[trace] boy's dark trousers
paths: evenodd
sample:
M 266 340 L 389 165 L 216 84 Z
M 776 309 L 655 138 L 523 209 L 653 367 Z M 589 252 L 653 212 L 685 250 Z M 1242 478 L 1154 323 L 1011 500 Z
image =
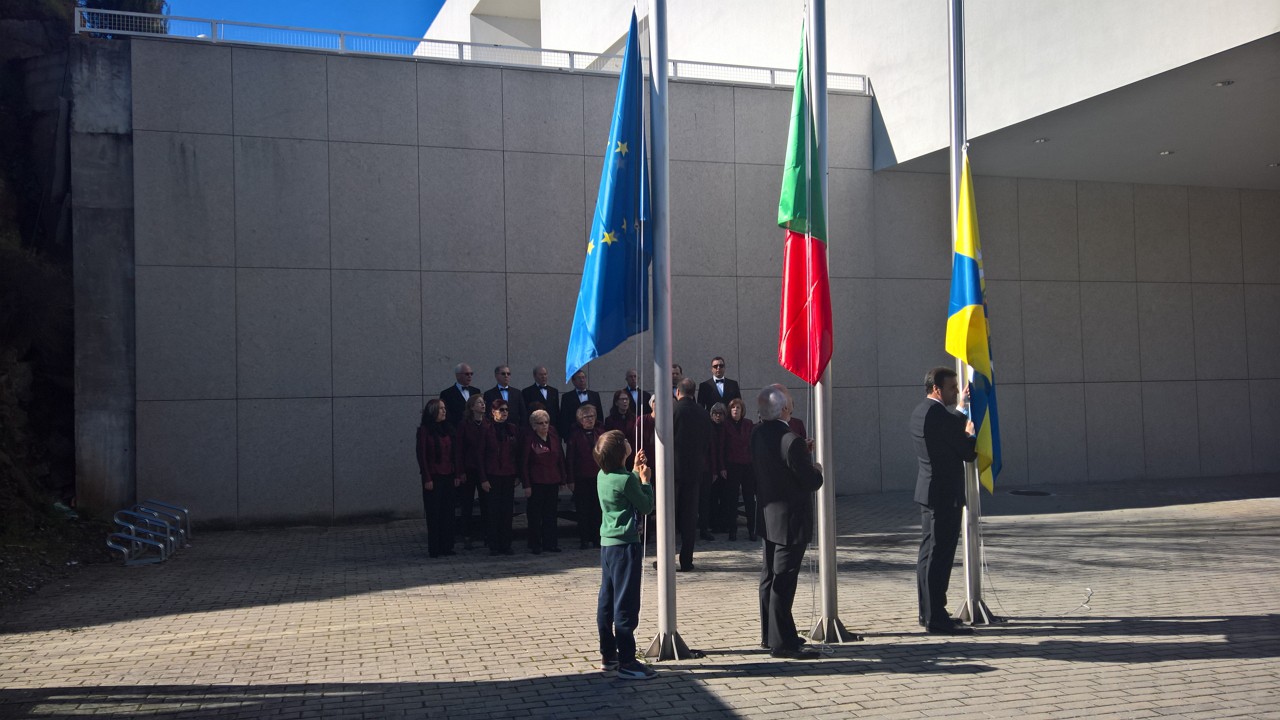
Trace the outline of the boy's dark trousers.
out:
M 601 546 L 601 563 L 602 573 L 597 614 L 601 656 L 604 661 L 617 660 L 624 664 L 635 661 L 636 646 L 634 632 L 638 625 L 643 547 L 638 543 L 623 545 Z

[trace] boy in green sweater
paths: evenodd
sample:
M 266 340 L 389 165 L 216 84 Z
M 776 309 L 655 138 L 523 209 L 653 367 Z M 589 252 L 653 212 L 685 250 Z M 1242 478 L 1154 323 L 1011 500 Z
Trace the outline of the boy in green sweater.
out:
M 653 669 L 636 659 L 634 632 L 638 624 L 643 549 L 638 532 L 639 520 L 654 509 L 654 493 L 651 484 L 652 473 L 643 450 L 637 451 L 633 472 L 626 469 L 625 461 L 633 450 L 621 431 L 614 430 L 602 434 L 594 446 L 593 456 L 600 468 L 597 483 L 602 516 L 600 535 L 602 576 L 598 600 L 597 620 L 600 640 L 601 671 L 616 670 L 621 679 L 649 679 L 657 675 Z

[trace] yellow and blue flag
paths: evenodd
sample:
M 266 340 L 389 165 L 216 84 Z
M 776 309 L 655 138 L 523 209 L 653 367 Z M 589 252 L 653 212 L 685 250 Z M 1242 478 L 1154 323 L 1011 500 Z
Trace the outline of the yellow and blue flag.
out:
M 636 16 L 633 10 L 623 59 L 595 212 L 587 244 L 582 278 L 566 356 L 566 380 L 592 360 L 607 353 L 629 337 L 648 329 L 648 272 L 652 259 L 652 235 L 648 221 L 649 192 L 647 160 L 643 142 L 643 82 Z
M 946 351 L 973 368 L 969 414 L 977 433 L 977 459 L 980 481 L 989 492 L 993 492 L 994 480 L 1001 470 L 1001 448 L 987 309 L 985 301 L 985 281 L 967 148 L 963 155 L 963 169 L 959 193 L 952 279 L 946 337 Z

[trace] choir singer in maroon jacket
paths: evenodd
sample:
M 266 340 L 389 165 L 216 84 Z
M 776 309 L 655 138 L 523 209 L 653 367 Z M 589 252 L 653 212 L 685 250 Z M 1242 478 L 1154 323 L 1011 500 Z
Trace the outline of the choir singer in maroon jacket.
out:
M 488 541 L 491 555 L 512 555 L 512 526 L 514 491 L 518 471 L 517 456 L 520 432 L 516 425 L 508 421 L 509 407 L 506 401 L 497 399 L 492 402 L 491 421 L 485 424 L 481 452 L 482 457 L 480 483 L 488 498 Z
M 446 420 L 447 414 L 445 405 L 440 399 L 431 399 L 424 408 L 416 440 L 416 453 L 422 480 L 424 513 L 428 529 L 428 553 L 431 558 L 455 554 L 453 548 L 454 489 L 461 483 L 461 455 L 453 427 Z
M 532 431 L 525 434 L 521 443 L 521 477 L 525 494 L 528 499 L 526 514 L 529 528 L 529 548 L 532 553 L 539 554 L 544 550 L 551 552 L 559 552 L 556 512 L 560 486 L 567 483 L 566 467 L 559 437 L 554 429 L 550 428 L 550 417 L 546 410 L 537 410 L 532 413 L 530 420 Z

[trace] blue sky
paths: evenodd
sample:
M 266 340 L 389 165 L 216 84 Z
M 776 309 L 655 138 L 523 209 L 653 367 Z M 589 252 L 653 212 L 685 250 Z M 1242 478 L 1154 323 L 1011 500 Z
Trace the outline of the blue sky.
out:
M 233 21 L 413 37 L 422 37 L 444 0 L 169 0 L 170 15 Z

